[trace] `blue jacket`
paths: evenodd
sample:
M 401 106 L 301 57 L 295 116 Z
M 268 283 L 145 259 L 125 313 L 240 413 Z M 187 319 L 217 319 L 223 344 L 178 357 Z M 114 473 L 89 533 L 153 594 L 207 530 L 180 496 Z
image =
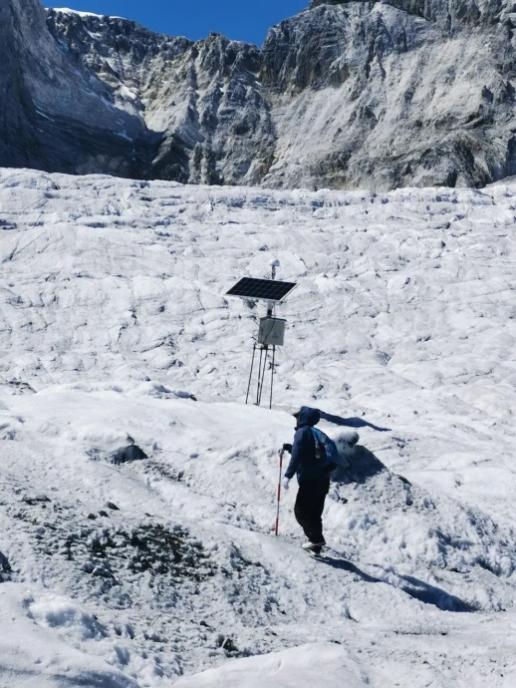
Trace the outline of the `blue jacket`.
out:
M 296 474 L 300 483 L 310 481 L 319 481 L 324 479 L 328 479 L 329 473 L 327 469 L 321 462 L 316 460 L 315 451 L 315 441 L 312 430 L 312 427 L 318 423 L 320 419 L 320 414 L 318 410 L 307 407 L 302 407 L 299 412 L 298 417 L 298 423 L 293 443 L 291 459 L 285 475 L 289 480 Z

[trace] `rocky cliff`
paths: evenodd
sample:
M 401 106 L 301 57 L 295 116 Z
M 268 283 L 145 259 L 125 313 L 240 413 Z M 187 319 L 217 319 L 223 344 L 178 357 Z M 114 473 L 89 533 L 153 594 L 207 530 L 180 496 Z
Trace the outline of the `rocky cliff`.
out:
M 92 73 L 109 89 L 117 106 L 139 118 L 156 139 L 149 170 L 144 171 L 147 176 L 197 183 L 202 182 L 220 184 L 259 183 L 267 170 L 273 149 L 274 137 L 269 105 L 260 83 L 261 53 L 255 46 L 231 41 L 217 34 L 195 43 L 184 38 L 170 37 L 154 33 L 123 19 L 48 10 L 48 26 L 55 39 L 67 53 L 70 60 Z
M 139 119 L 116 107 L 113 101 L 111 90 L 89 70 L 70 59 L 47 29 L 45 12 L 37 0 L 0 0 L 0 92 L 2 100 L 2 113 L 0 117 L 0 161 L 2 165 L 23 166 L 83 173 L 102 170 L 110 173 L 133 176 L 144 166 L 145 148 L 143 142 L 147 135 Z
M 301 187 L 365 187 L 383 189 L 406 185 L 482 185 L 515 172 L 514 73 L 514 28 L 516 17 L 512 4 L 504 0 L 387 0 L 383 2 L 313 1 L 307 10 L 271 29 L 262 49 L 213 34 L 199 42 L 152 33 L 128 20 L 57 10 L 43 10 L 36 0 L 0 0 L 0 92 L 5 107 L 0 119 L 0 164 L 74 172 L 104 172 L 134 177 L 175 179 L 183 182 Z
M 415 3 L 398 0 L 391 2 L 313 2 L 311 10 L 272 28 L 264 47 L 264 81 L 282 115 L 278 120 L 278 147 L 268 179 L 289 185 L 296 184 L 385 188 L 407 185 L 481 185 L 514 172 L 513 145 L 514 70 L 512 16 L 498 3 L 497 13 L 489 2 L 481 6 L 483 11 L 468 11 L 469 3 L 455 3 L 453 16 L 448 15 L 448 2 Z

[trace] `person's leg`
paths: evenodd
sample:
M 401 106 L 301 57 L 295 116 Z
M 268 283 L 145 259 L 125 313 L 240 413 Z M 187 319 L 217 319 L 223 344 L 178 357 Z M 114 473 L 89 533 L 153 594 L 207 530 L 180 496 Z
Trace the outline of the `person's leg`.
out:
M 329 478 L 328 480 L 308 482 L 300 485 L 296 500 L 294 512 L 296 519 L 302 528 L 308 540 L 313 543 L 318 544 L 325 544 L 323 534 L 322 515 L 324 508 L 326 496 L 329 490 Z
M 325 480 L 319 483 L 313 493 L 311 520 L 311 541 L 315 543 L 324 543 L 322 516 L 324 510 L 325 500 L 329 490 L 329 480 Z
M 311 513 L 312 502 L 310 492 L 310 488 L 305 484 L 299 486 L 298 494 L 297 495 L 294 509 L 294 513 L 297 521 L 303 530 L 308 539 L 310 539 L 309 530 L 310 532 L 310 527 L 313 517 Z

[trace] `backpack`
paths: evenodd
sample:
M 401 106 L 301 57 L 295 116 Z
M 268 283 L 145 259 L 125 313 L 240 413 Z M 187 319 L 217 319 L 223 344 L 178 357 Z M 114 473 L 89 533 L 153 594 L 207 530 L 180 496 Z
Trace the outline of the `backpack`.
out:
M 333 471 L 339 465 L 339 454 L 335 442 L 319 429 L 311 427 L 315 443 L 315 459 L 317 463 L 321 463 L 327 470 L 329 472 Z

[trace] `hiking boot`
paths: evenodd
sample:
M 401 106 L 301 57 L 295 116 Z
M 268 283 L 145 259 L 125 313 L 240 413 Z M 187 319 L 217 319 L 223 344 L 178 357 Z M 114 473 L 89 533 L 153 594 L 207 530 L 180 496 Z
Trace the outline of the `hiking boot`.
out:
M 319 554 L 326 543 L 324 541 L 316 543 L 310 542 L 312 541 L 308 541 L 302 544 L 302 548 L 307 551 L 315 554 Z

